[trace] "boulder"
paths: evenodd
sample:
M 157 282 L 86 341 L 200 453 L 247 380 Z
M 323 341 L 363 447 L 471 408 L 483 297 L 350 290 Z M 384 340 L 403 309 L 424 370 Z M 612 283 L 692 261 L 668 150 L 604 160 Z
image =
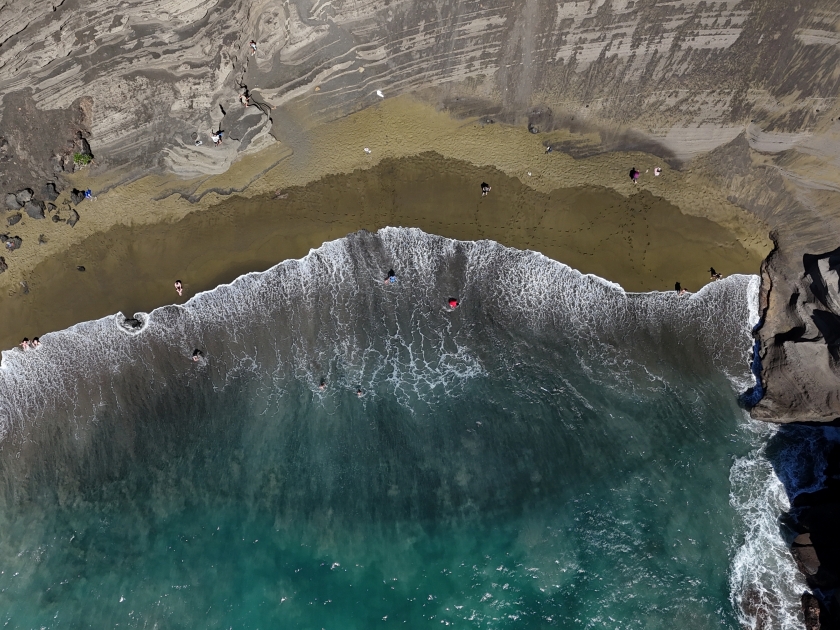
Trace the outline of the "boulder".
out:
M 32 200 L 34 193 L 31 189 L 24 189 L 15 193 L 16 198 L 19 203 L 24 204 L 29 201 Z
M 56 223 L 60 222 L 62 220 L 59 215 L 58 213 L 54 214 L 51 216 L 53 222 Z
M 81 148 L 80 153 L 86 155 L 93 157 L 92 151 L 90 146 L 87 140 L 83 136 L 80 140 L 80 144 Z
M 19 203 L 15 194 L 11 193 L 8 193 L 5 198 L 5 204 L 7 208 L 12 210 L 16 210 L 20 208 L 22 204 Z
M 44 203 L 41 201 L 27 201 L 24 207 L 24 210 L 28 216 L 34 219 L 42 219 L 45 217 L 44 210 Z
M 85 198 L 85 192 L 74 188 L 70 193 L 70 197 L 71 201 L 75 204 L 81 203 Z
M 80 217 L 78 213 L 75 209 L 71 209 L 70 217 L 65 221 L 70 227 L 74 227 L 77 222 L 78 222 Z
M 18 223 L 22 218 L 22 214 L 18 212 L 17 212 L 8 217 L 7 222 L 9 226 L 12 226 Z
M 821 626 L 821 613 L 819 601 L 813 594 L 806 592 L 801 597 L 801 605 L 804 619 L 804 623 L 806 630 L 820 630 Z
M 43 198 L 49 201 L 54 201 L 59 196 L 59 192 L 57 188 L 55 183 L 51 182 L 47 182 L 42 188 L 41 194 Z

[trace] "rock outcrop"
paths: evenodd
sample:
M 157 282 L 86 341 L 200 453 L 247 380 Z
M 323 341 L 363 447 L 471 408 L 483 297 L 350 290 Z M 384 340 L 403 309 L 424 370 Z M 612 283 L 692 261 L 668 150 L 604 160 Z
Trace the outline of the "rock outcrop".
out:
M 683 161 L 729 142 L 752 124 L 750 138 L 759 150 L 782 151 L 831 126 L 839 79 L 834 70 L 840 58 L 836 5 L 828 0 L 802 3 L 773 0 L 758 2 L 688 0 L 677 4 L 626 0 L 550 2 L 545 0 L 444 2 L 358 0 L 352 3 L 193 0 L 175 3 L 146 0 L 117 4 L 103 0 L 89 0 L 82 11 L 73 1 L 50 4 L 21 0 L 3 8 L 0 54 L 0 93 L 5 94 L 1 125 L 11 154 L 47 179 L 52 158 L 94 146 L 100 168 L 128 165 L 135 171 L 160 169 L 188 175 L 223 171 L 239 153 L 260 149 L 286 133 L 372 105 L 379 89 L 388 96 L 410 91 L 464 116 L 485 114 L 543 131 L 563 125 L 598 132 L 602 149 L 629 147 L 648 150 Z M 222 126 L 231 132 L 219 151 L 209 146 L 209 133 Z M 237 100 L 244 87 L 257 88 L 254 107 L 242 108 Z M 259 52 L 252 57 L 246 42 L 257 40 Z M 836 147 L 822 146 L 818 150 L 836 155 Z M 280 109 L 270 122 L 272 104 Z

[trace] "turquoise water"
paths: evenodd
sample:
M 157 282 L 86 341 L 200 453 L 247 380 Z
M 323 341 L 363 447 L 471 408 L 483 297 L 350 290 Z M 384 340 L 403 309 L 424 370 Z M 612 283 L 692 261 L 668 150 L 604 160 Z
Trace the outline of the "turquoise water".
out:
M 390 229 L 331 242 L 308 256 L 198 296 L 185 306 L 157 309 L 137 332 L 121 327 L 121 315 L 46 336 L 38 351 L 3 353 L 0 549 L 0 620 L 17 628 L 343 628 L 456 626 L 482 628 L 733 628 L 751 619 L 738 606 L 755 554 L 743 555 L 751 522 L 738 498 L 769 483 L 761 474 L 741 483 L 731 471 L 755 461 L 765 435 L 752 429 L 735 402 L 739 387 L 749 384 L 750 328 L 757 279 L 732 277 L 688 298 L 669 293 L 635 295 L 532 253 L 506 249 L 492 242 L 457 243 L 411 230 Z M 398 272 L 396 285 L 381 282 L 389 267 Z M 452 295 L 462 300 L 455 312 L 445 307 Z M 190 359 L 194 347 L 206 353 L 197 364 Z

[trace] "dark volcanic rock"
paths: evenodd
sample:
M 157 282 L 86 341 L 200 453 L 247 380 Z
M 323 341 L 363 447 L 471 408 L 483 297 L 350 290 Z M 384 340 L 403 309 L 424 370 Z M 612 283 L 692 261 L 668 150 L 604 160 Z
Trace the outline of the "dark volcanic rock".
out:
M 804 593 L 801 598 L 801 604 L 803 612 L 804 622 L 806 630 L 822 630 L 819 600 L 812 593 Z
M 71 209 L 70 213 L 70 217 L 65 221 L 70 227 L 74 227 L 77 222 L 78 222 L 80 217 L 78 213 L 75 209 Z
M 28 216 L 34 219 L 43 219 L 45 216 L 44 209 L 45 211 L 45 206 L 44 202 L 40 201 L 30 201 L 25 204 L 24 209 Z
M 797 269 L 780 250 L 773 251 L 762 266 L 762 292 L 760 306 L 764 323 L 757 333 L 761 345 L 762 379 L 766 396 L 752 409 L 752 417 L 776 422 L 803 421 L 830 421 L 840 417 L 840 272 L 840 248 L 823 254 L 804 254 Z
M 5 198 L 5 204 L 6 208 L 13 210 L 18 210 L 23 205 L 19 203 L 16 196 L 12 193 L 8 193 Z
M 769 459 L 784 485 L 790 501 L 790 509 L 779 521 L 798 568 L 802 572 L 813 595 L 807 594 L 802 597 L 802 607 L 806 622 L 810 618 L 819 625 L 808 625 L 825 629 L 840 628 L 840 422 L 828 426 L 791 424 L 783 427 L 771 438 L 767 448 Z
M 79 153 L 83 155 L 90 156 L 92 159 L 93 155 L 90 145 L 86 138 L 80 136 L 80 149 Z
M 85 200 L 85 192 L 74 188 L 70 194 L 70 199 L 74 204 L 78 204 Z
M 54 214 L 53 214 L 51 218 L 54 223 L 57 223 L 61 221 L 62 220 L 59 215 L 58 213 Z
M 32 189 L 25 189 L 18 191 L 15 195 L 19 203 L 24 204 L 29 201 L 33 198 L 34 192 Z
M 8 217 L 7 222 L 9 226 L 12 226 L 18 223 L 22 218 L 22 214 L 18 212 L 13 214 Z
M 1 257 L 0 258 L 0 273 L 1 273 L 5 272 L 8 268 L 8 266 L 5 260 L 5 258 Z
M 128 332 L 137 333 L 141 332 L 141 330 L 145 322 L 145 316 L 141 314 L 139 316 L 131 317 L 124 317 L 121 321 L 118 317 L 116 320 L 117 325 Z
M 59 197 L 59 192 L 57 188 L 55 183 L 50 182 L 43 185 L 41 193 L 42 197 L 48 201 L 54 201 Z

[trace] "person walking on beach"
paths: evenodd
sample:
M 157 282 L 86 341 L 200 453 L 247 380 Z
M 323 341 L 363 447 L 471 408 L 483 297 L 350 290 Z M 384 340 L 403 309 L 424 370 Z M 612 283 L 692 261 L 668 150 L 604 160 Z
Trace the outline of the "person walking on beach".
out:
M 677 295 L 682 295 L 688 291 L 684 288 L 682 288 L 680 282 L 676 282 L 674 290 L 679 294 Z
M 481 185 L 482 196 L 487 196 L 491 189 L 491 186 L 485 182 L 482 182 Z
M 179 296 L 182 296 L 183 288 L 182 284 L 180 280 L 176 280 L 174 284 L 175 289 Z
M 640 172 L 634 167 L 630 170 L 629 176 L 633 182 L 635 184 L 636 184 L 640 176 Z
M 654 175 L 657 177 L 661 175 L 662 170 L 660 167 L 656 167 L 654 170 Z
M 257 51 L 257 45 L 256 41 L 252 39 L 251 41 L 250 39 L 249 45 L 251 49 L 251 56 L 256 55 Z
M 721 274 L 716 272 L 716 271 L 712 266 L 709 270 L 710 274 L 710 278 L 713 282 L 714 281 L 722 279 L 722 275 Z

